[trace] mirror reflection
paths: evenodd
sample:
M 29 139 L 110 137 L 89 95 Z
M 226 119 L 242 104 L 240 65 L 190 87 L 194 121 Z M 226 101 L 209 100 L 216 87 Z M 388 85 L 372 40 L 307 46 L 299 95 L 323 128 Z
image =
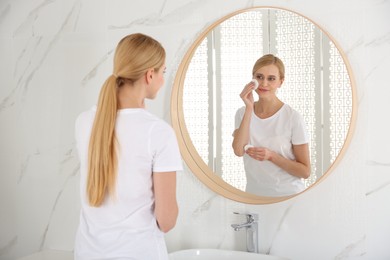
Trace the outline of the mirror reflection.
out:
M 308 128 L 311 170 L 309 178 L 303 180 L 305 189 L 316 182 L 327 170 L 336 159 L 344 143 L 349 129 L 352 110 L 352 92 L 350 79 L 343 59 L 335 45 L 320 28 L 307 19 L 293 12 L 269 8 L 258 8 L 235 15 L 212 28 L 196 49 L 187 70 L 183 86 L 183 108 L 184 122 L 193 145 L 205 164 L 217 175 L 233 187 L 245 191 L 247 184 L 247 180 L 242 157 L 235 156 L 232 146 L 233 138 L 232 134 L 235 129 L 235 116 L 237 109 L 245 105 L 239 95 L 245 86 L 252 78 L 252 67 L 256 60 L 265 54 L 272 53 L 283 61 L 286 69 L 284 82 L 277 92 L 278 99 L 290 106 L 302 116 Z
M 282 87 L 285 77 L 285 69 L 283 61 L 279 58 L 271 54 L 266 54 L 256 61 L 252 70 L 253 80 L 247 84 L 240 93 L 240 97 L 245 105 L 237 110 L 235 117 L 235 129 L 233 133 L 233 147 L 235 155 L 243 158 L 246 177 L 246 191 L 260 196 L 287 196 L 296 194 L 305 190 L 304 180 L 310 176 L 310 170 L 309 141 L 306 124 L 301 115 L 293 108 L 279 99 L 277 95 L 278 89 Z

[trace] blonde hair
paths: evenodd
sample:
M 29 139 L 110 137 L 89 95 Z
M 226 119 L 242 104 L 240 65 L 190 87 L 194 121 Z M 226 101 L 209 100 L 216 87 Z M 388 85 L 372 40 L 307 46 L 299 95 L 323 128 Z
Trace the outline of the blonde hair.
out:
M 283 63 L 281 59 L 277 57 L 272 54 L 267 54 L 263 56 L 256 61 L 253 67 L 252 74 L 253 77 L 255 73 L 255 72 L 261 68 L 272 64 L 276 66 L 278 68 L 281 80 L 284 80 L 285 74 L 285 68 Z
M 87 196 L 89 204 L 95 207 L 99 207 L 104 201 L 106 194 L 111 196 L 115 194 L 115 189 L 117 170 L 117 152 L 118 146 L 115 134 L 115 128 L 118 106 L 117 93 L 117 89 L 127 82 L 133 83 L 142 77 L 148 70 L 152 68 L 158 71 L 164 64 L 166 55 L 165 51 L 159 42 L 149 36 L 138 33 L 126 36 L 117 45 L 114 57 L 114 64 L 113 74 L 105 81 L 100 92 L 96 113 L 92 129 L 89 146 L 88 159 Z

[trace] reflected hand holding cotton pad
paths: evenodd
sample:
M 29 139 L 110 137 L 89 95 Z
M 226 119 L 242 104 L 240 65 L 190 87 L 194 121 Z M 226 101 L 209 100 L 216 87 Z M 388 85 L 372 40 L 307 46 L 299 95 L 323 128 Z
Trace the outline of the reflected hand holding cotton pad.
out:
M 259 85 L 258 81 L 256 79 L 252 79 L 251 83 L 252 81 L 254 83 L 253 90 L 257 89 Z
M 253 146 L 254 145 L 248 144 L 244 146 L 244 149 L 246 152 L 248 148 L 255 147 Z

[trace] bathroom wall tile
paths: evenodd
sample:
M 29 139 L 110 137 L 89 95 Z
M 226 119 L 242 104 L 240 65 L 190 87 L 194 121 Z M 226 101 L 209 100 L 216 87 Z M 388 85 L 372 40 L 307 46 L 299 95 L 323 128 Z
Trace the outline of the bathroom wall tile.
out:
M 0 34 L 0 54 L 2 58 L 0 62 L 0 74 L 2 79 L 3 85 L 0 89 L 0 111 L 1 111 L 4 100 L 7 96 L 12 90 L 12 84 L 13 78 L 12 76 L 14 72 L 13 69 L 12 51 L 13 45 L 11 37 L 4 36 L 3 38 Z
M 43 248 L 55 249 L 69 251 L 73 251 L 76 232 L 78 226 L 80 201 L 79 200 L 79 178 L 78 171 L 79 169 L 77 161 L 73 159 L 69 162 L 73 167 L 73 174 L 69 175 L 57 193 L 56 200 L 51 210 L 50 216 L 45 231 L 45 239 L 43 242 Z M 74 207 L 69 208 L 70 204 Z
M 364 62 L 364 70 L 365 74 L 364 83 L 369 95 L 369 104 L 367 105 L 368 117 L 369 141 L 369 145 L 367 155 L 367 159 L 372 163 L 390 165 L 390 159 L 388 155 L 390 151 L 389 145 L 382 144 L 390 144 L 390 138 L 387 133 L 390 131 L 390 125 L 383 123 L 384 116 L 383 111 L 390 111 L 388 99 L 390 95 L 390 91 L 387 83 L 383 82 L 384 77 L 387 73 L 387 69 L 390 65 L 388 57 L 390 57 L 390 30 L 388 26 L 390 19 L 383 10 L 390 10 L 390 3 L 387 1 L 378 2 L 367 8 L 367 20 L 372 21 L 371 23 L 367 23 L 365 27 L 365 40 L 366 56 Z
M 390 209 L 389 204 L 387 199 L 390 195 L 390 181 L 387 181 L 380 186 L 376 189 L 370 191 L 367 195 L 367 223 L 366 227 L 367 239 L 367 259 L 390 259 L 390 252 L 387 241 L 389 241 L 390 237 L 390 224 L 388 220 L 390 217 Z M 389 172 L 387 167 L 387 174 Z

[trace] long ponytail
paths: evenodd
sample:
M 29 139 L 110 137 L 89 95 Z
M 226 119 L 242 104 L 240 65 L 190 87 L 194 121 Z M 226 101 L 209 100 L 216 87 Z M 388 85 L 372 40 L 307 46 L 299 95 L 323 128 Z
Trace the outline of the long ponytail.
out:
M 117 162 L 115 128 L 117 113 L 117 101 L 116 78 L 112 75 L 107 79 L 102 88 L 99 97 L 95 119 L 93 126 L 89 145 L 88 164 L 89 167 L 87 183 L 87 192 L 89 204 L 92 206 L 98 207 L 103 203 L 106 193 L 110 194 L 114 194 L 115 190 L 116 175 L 117 169 Z

